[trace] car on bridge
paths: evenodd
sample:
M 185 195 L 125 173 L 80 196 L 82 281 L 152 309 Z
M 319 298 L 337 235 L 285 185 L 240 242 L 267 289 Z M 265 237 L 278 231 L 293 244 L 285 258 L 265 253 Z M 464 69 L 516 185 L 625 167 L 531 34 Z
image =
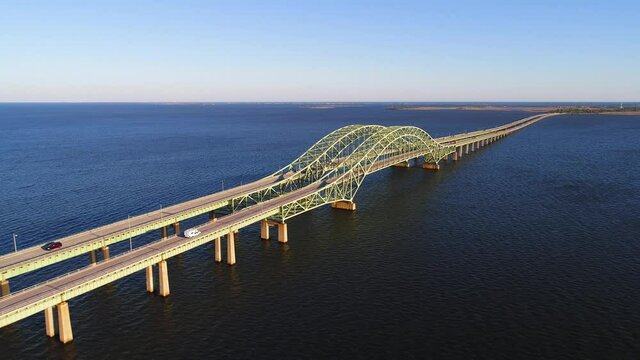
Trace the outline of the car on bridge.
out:
M 56 249 L 62 247 L 62 243 L 60 242 L 48 242 L 41 247 L 42 249 L 48 251 Z
M 184 233 L 183 232 L 184 237 L 189 238 L 194 237 L 202 233 L 196 228 L 192 228 L 185 230 Z

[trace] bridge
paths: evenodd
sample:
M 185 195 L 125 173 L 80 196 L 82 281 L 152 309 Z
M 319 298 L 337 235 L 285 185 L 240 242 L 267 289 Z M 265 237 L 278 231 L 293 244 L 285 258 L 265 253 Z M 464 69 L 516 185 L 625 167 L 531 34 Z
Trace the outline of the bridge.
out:
M 167 259 L 208 243 L 213 243 L 215 262 L 222 262 L 222 238 L 226 238 L 226 261 L 230 266 L 236 263 L 235 234 L 244 227 L 259 223 L 262 240 L 270 240 L 270 227 L 276 227 L 278 242 L 288 242 L 287 220 L 318 207 L 329 204 L 336 209 L 356 210 L 354 198 L 367 175 L 391 166 L 410 167 L 412 162 L 421 162 L 424 169 L 438 170 L 443 162 L 461 160 L 465 155 L 478 150 L 523 128 L 555 114 L 541 114 L 532 116 L 498 127 L 444 137 L 434 138 L 420 128 L 409 126 L 350 125 L 336 130 L 322 138 L 293 162 L 272 174 L 254 182 L 97 228 L 57 240 L 63 244 L 62 248 L 52 251 L 45 251 L 36 246 L 0 257 L 0 328 L 43 311 L 46 335 L 52 337 L 56 335 L 54 324 L 54 306 L 57 310 L 58 332 L 60 342 L 67 343 L 73 340 L 68 300 L 139 271 L 146 271 L 146 291 L 155 293 L 154 266 L 158 268 L 158 295 L 167 297 L 170 293 Z M 11 294 L 8 279 L 75 257 L 88 254 L 90 265 Z M 145 233 L 160 230 L 160 239 L 117 256 L 110 257 L 109 246 Z M 180 231 L 180 221 L 208 213 L 208 221 L 197 228 L 202 232 L 194 237 L 184 238 Z M 226 215 L 215 214 L 218 209 L 226 210 Z M 102 254 L 102 261 L 98 261 L 98 253 Z

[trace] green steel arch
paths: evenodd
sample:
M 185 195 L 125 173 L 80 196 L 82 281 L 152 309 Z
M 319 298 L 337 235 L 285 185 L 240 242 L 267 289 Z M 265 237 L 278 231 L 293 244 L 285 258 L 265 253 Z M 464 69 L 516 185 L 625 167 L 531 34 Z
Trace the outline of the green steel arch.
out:
M 437 162 L 455 150 L 455 146 L 443 146 L 422 129 L 411 126 L 393 126 L 380 129 L 373 133 L 352 149 L 348 156 L 338 163 L 334 169 L 327 173 L 314 184 L 308 185 L 312 188 L 317 187 L 311 193 L 282 207 L 279 214 L 275 216 L 275 220 L 282 221 L 320 206 L 339 201 L 352 201 L 367 175 L 395 164 L 422 156 L 428 162 Z
M 349 156 L 358 146 L 375 133 L 382 131 L 386 128 L 379 125 L 350 125 L 335 130 L 321 139 L 290 164 L 275 172 L 272 176 L 278 176 L 281 180 L 256 192 L 236 198 L 231 201 L 231 210 L 236 211 L 247 206 L 259 203 L 306 186 L 318 180 L 331 171 L 345 158 Z

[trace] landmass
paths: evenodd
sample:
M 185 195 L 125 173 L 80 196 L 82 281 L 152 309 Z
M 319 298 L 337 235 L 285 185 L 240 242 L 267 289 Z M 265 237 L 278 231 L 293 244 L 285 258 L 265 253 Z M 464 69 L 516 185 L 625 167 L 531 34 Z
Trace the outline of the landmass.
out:
M 507 106 L 485 105 L 472 105 L 470 106 L 391 106 L 386 108 L 390 110 L 417 111 L 451 110 L 474 111 L 523 111 L 528 112 L 551 113 L 586 114 L 605 114 L 628 115 L 640 115 L 640 106 L 623 107 L 607 106 Z
M 338 108 L 353 107 L 362 106 L 357 104 L 341 103 L 324 103 L 322 104 L 316 104 L 304 105 L 303 108 L 308 109 L 331 109 Z

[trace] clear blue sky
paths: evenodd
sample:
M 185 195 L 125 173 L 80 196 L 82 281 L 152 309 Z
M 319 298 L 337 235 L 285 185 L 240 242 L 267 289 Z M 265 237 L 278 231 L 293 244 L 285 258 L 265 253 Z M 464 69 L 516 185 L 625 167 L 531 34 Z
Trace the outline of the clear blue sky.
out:
M 640 1 L 543 0 L 529 1 L 184 1 L 141 0 L 67 1 L 0 0 L 0 101 L 492 101 L 640 101 Z

